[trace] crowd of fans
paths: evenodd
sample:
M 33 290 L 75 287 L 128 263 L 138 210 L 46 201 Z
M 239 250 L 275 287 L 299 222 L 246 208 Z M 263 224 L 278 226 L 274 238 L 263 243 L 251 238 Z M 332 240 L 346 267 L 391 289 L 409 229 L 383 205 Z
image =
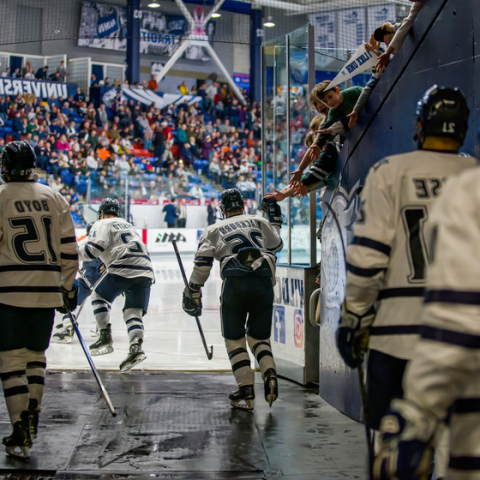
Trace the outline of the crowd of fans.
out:
M 190 199 L 210 199 L 218 196 L 220 189 L 237 186 L 247 198 L 256 200 L 260 176 L 261 116 L 260 105 L 254 102 L 242 105 L 227 86 L 212 82 L 199 87 L 193 104 L 190 97 L 179 103 L 160 109 L 131 100 L 126 100 L 119 88 L 112 103 L 95 106 L 79 88 L 74 96 L 41 100 L 30 94 L 0 97 L 0 150 L 6 141 L 24 139 L 34 147 L 37 157 L 37 173 L 41 179 L 62 193 L 71 204 L 72 213 L 77 224 L 83 224 L 79 206 L 88 199 L 103 198 L 108 195 L 121 198 L 156 200 L 165 196 Z

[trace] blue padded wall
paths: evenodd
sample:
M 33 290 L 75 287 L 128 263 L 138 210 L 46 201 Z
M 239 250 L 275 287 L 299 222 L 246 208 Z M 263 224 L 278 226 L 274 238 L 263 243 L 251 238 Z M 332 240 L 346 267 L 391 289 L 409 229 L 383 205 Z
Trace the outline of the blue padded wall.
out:
M 322 231 L 322 278 L 320 360 L 320 394 L 335 407 L 352 417 L 360 419 L 360 401 L 357 374 L 346 367 L 336 351 L 334 335 L 338 322 L 340 306 L 344 296 L 345 278 L 345 263 L 342 242 L 348 243 L 352 239 L 357 201 L 356 189 L 361 186 L 370 167 L 384 156 L 413 150 L 414 116 L 417 101 L 429 87 L 436 83 L 461 89 L 467 97 L 471 111 L 468 136 L 462 151 L 473 153 L 477 132 L 480 125 L 480 64 L 480 11 L 477 0 L 429 0 L 421 12 L 402 48 L 394 57 L 371 97 L 366 110 L 360 117 L 359 123 L 350 133 L 339 160 L 335 177 L 337 184 L 330 186 L 325 198 L 335 212 L 342 229 L 342 237 L 332 214 L 328 215 Z

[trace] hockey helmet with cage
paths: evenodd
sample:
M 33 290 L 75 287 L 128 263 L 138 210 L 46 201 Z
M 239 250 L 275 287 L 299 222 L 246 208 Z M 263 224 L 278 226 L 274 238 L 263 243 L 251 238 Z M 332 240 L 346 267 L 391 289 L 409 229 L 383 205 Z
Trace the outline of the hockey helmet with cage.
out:
M 220 199 L 219 205 L 224 214 L 230 211 L 244 209 L 244 200 L 241 193 L 238 189 L 234 188 L 230 188 L 222 192 Z
M 423 134 L 423 138 L 431 136 L 453 138 L 463 143 L 467 132 L 469 115 L 470 111 L 463 93 L 457 88 L 451 88 L 435 85 L 427 91 L 417 104 L 416 115 L 416 120 L 421 124 L 419 127 Z M 414 139 L 418 140 L 418 132 Z
M 31 145 L 25 141 L 14 141 L 7 144 L 4 148 L 1 157 L 1 175 L 4 180 L 7 181 L 7 175 L 10 177 L 28 177 L 33 173 L 35 165 L 36 157 L 35 153 Z
M 120 206 L 118 200 L 114 199 L 115 198 L 108 197 L 103 200 L 99 208 L 99 216 L 100 218 L 102 214 L 104 215 L 108 215 L 106 214 L 117 216 L 119 215 Z

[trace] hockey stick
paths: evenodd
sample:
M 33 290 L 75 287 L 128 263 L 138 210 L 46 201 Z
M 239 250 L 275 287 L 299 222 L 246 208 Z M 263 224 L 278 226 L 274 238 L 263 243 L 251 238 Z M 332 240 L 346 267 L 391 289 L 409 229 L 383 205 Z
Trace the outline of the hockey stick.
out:
M 84 352 L 102 394 L 113 417 L 117 415 L 114 407 L 108 394 L 99 376 L 90 354 L 83 339 L 80 332 L 76 318 L 68 307 L 65 302 L 64 306 L 67 311 L 67 313 Z
M 367 398 L 364 379 L 363 365 L 360 363 L 357 368 L 362 405 L 362 409 L 367 445 L 369 460 L 369 478 L 372 480 L 373 476 L 374 451 L 370 429 L 368 426 L 368 421 Z M 329 202 L 325 201 L 323 202 L 327 207 L 332 215 L 338 230 L 340 236 L 342 247 L 345 263 L 346 261 L 346 247 L 345 249 L 344 239 L 339 221 L 334 211 Z M 326 220 L 327 215 L 325 217 Z
M 211 360 L 213 356 L 213 345 L 211 346 L 209 351 L 205 338 L 201 325 L 200 321 L 198 316 L 195 317 L 203 345 L 208 359 Z M 188 288 L 188 282 L 183 265 L 178 248 L 176 240 L 172 240 L 172 242 L 175 252 L 184 283 L 186 288 Z
M 105 277 L 107 275 L 108 271 L 109 270 L 105 269 L 100 278 L 96 281 L 94 285 L 92 285 L 85 275 L 84 271 L 82 270 L 78 270 L 78 272 L 84 281 L 87 285 L 87 287 L 91 290 L 91 294 L 93 294 L 98 286 Z M 86 302 L 86 301 L 90 296 L 90 295 L 85 298 L 80 306 L 76 316 L 78 318 Z

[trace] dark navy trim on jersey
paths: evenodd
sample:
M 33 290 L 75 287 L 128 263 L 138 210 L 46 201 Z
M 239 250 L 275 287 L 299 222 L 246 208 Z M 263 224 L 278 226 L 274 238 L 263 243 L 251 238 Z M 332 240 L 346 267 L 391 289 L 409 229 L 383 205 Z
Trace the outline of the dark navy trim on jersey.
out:
M 452 345 L 460 346 L 465 348 L 480 349 L 480 336 L 471 334 L 448 330 L 430 326 L 422 326 L 421 333 L 422 338 Z
M 239 369 L 245 367 L 250 367 L 250 360 L 242 360 L 232 365 L 232 371 L 234 372 Z
M 424 297 L 424 287 L 404 287 L 402 288 L 393 288 L 385 289 L 380 291 L 378 296 L 378 300 L 381 300 L 390 298 L 413 297 Z
M 363 268 L 355 266 L 349 263 L 347 263 L 347 270 L 352 273 L 358 276 L 365 277 L 372 277 L 386 270 L 386 268 Z
M 61 238 L 61 244 L 76 243 L 77 240 L 75 236 L 71 237 L 65 237 Z
M 147 255 L 140 255 L 132 254 L 128 254 L 121 257 L 120 256 L 120 260 L 131 258 L 142 258 L 151 261 L 151 258 Z
M 0 287 L 0 293 L 61 293 L 61 287 L 57 287 L 49 286 L 46 287 L 42 286 L 10 286 L 8 287 Z
M 194 264 L 198 266 L 213 266 L 214 260 L 214 258 L 212 257 L 200 256 L 196 256 L 194 260 Z
M 129 327 L 128 326 L 127 332 L 130 332 L 134 330 L 139 329 L 144 330 L 144 329 L 143 325 L 134 325 Z
M 463 456 L 459 457 L 450 456 L 449 465 L 449 469 L 464 471 L 469 471 L 480 470 L 480 457 Z
M 1 381 L 5 381 L 9 379 L 14 377 L 18 377 L 25 376 L 26 374 L 26 370 L 18 370 L 20 371 L 15 371 L 7 372 L 0 374 L 0 377 Z
M 454 402 L 452 409 L 455 414 L 463 414 L 476 413 L 480 413 L 480 398 L 465 398 L 463 399 L 459 399 Z
M 85 245 L 84 248 L 84 250 L 87 256 L 93 260 L 97 259 L 96 258 L 90 251 L 87 245 Z
M 243 353 L 247 354 L 247 350 L 244 348 L 238 348 L 232 351 L 228 354 L 230 360 L 235 356 Z
M 79 259 L 78 254 L 75 254 L 61 253 L 60 256 L 61 259 L 66 260 L 77 260 Z
M 101 308 L 96 309 L 93 311 L 94 315 L 96 315 L 102 313 L 107 313 L 109 312 L 109 308 L 105 307 L 101 307 Z
M 425 295 L 425 303 L 446 303 L 453 304 L 476 305 L 480 305 L 480 292 L 476 291 L 465 291 L 443 290 L 428 290 Z
M 28 382 L 30 384 L 46 385 L 45 384 L 45 377 L 41 376 L 27 376 Z
M 380 252 L 386 255 L 386 256 L 390 256 L 391 251 L 391 247 L 385 244 L 375 240 L 365 237 L 355 236 L 352 242 L 352 245 L 357 245 L 366 247 Z
M 125 264 L 123 265 L 111 265 L 107 268 L 112 269 L 130 269 L 134 270 L 153 271 L 151 267 L 142 266 L 138 266 L 134 265 Z
M 97 249 L 101 252 L 104 252 L 105 250 L 104 248 L 94 242 L 90 241 L 88 241 L 87 244 L 88 245 L 92 246 Z
M 24 394 L 29 394 L 29 389 L 27 385 L 23 385 L 21 386 L 17 386 L 9 388 L 4 389 L 4 397 L 6 398 L 17 395 Z
M 417 325 L 395 325 L 393 326 L 377 326 L 371 327 L 370 331 L 370 335 L 374 336 L 393 335 L 404 335 L 421 334 L 421 326 Z
M 3 266 L 0 266 L 0 272 L 17 271 L 56 271 L 61 272 L 61 266 L 57 265 L 7 265 Z
M 28 362 L 27 365 L 27 369 L 37 368 L 41 368 L 45 369 L 46 367 L 46 363 L 44 362 L 35 361 L 31 362 Z

